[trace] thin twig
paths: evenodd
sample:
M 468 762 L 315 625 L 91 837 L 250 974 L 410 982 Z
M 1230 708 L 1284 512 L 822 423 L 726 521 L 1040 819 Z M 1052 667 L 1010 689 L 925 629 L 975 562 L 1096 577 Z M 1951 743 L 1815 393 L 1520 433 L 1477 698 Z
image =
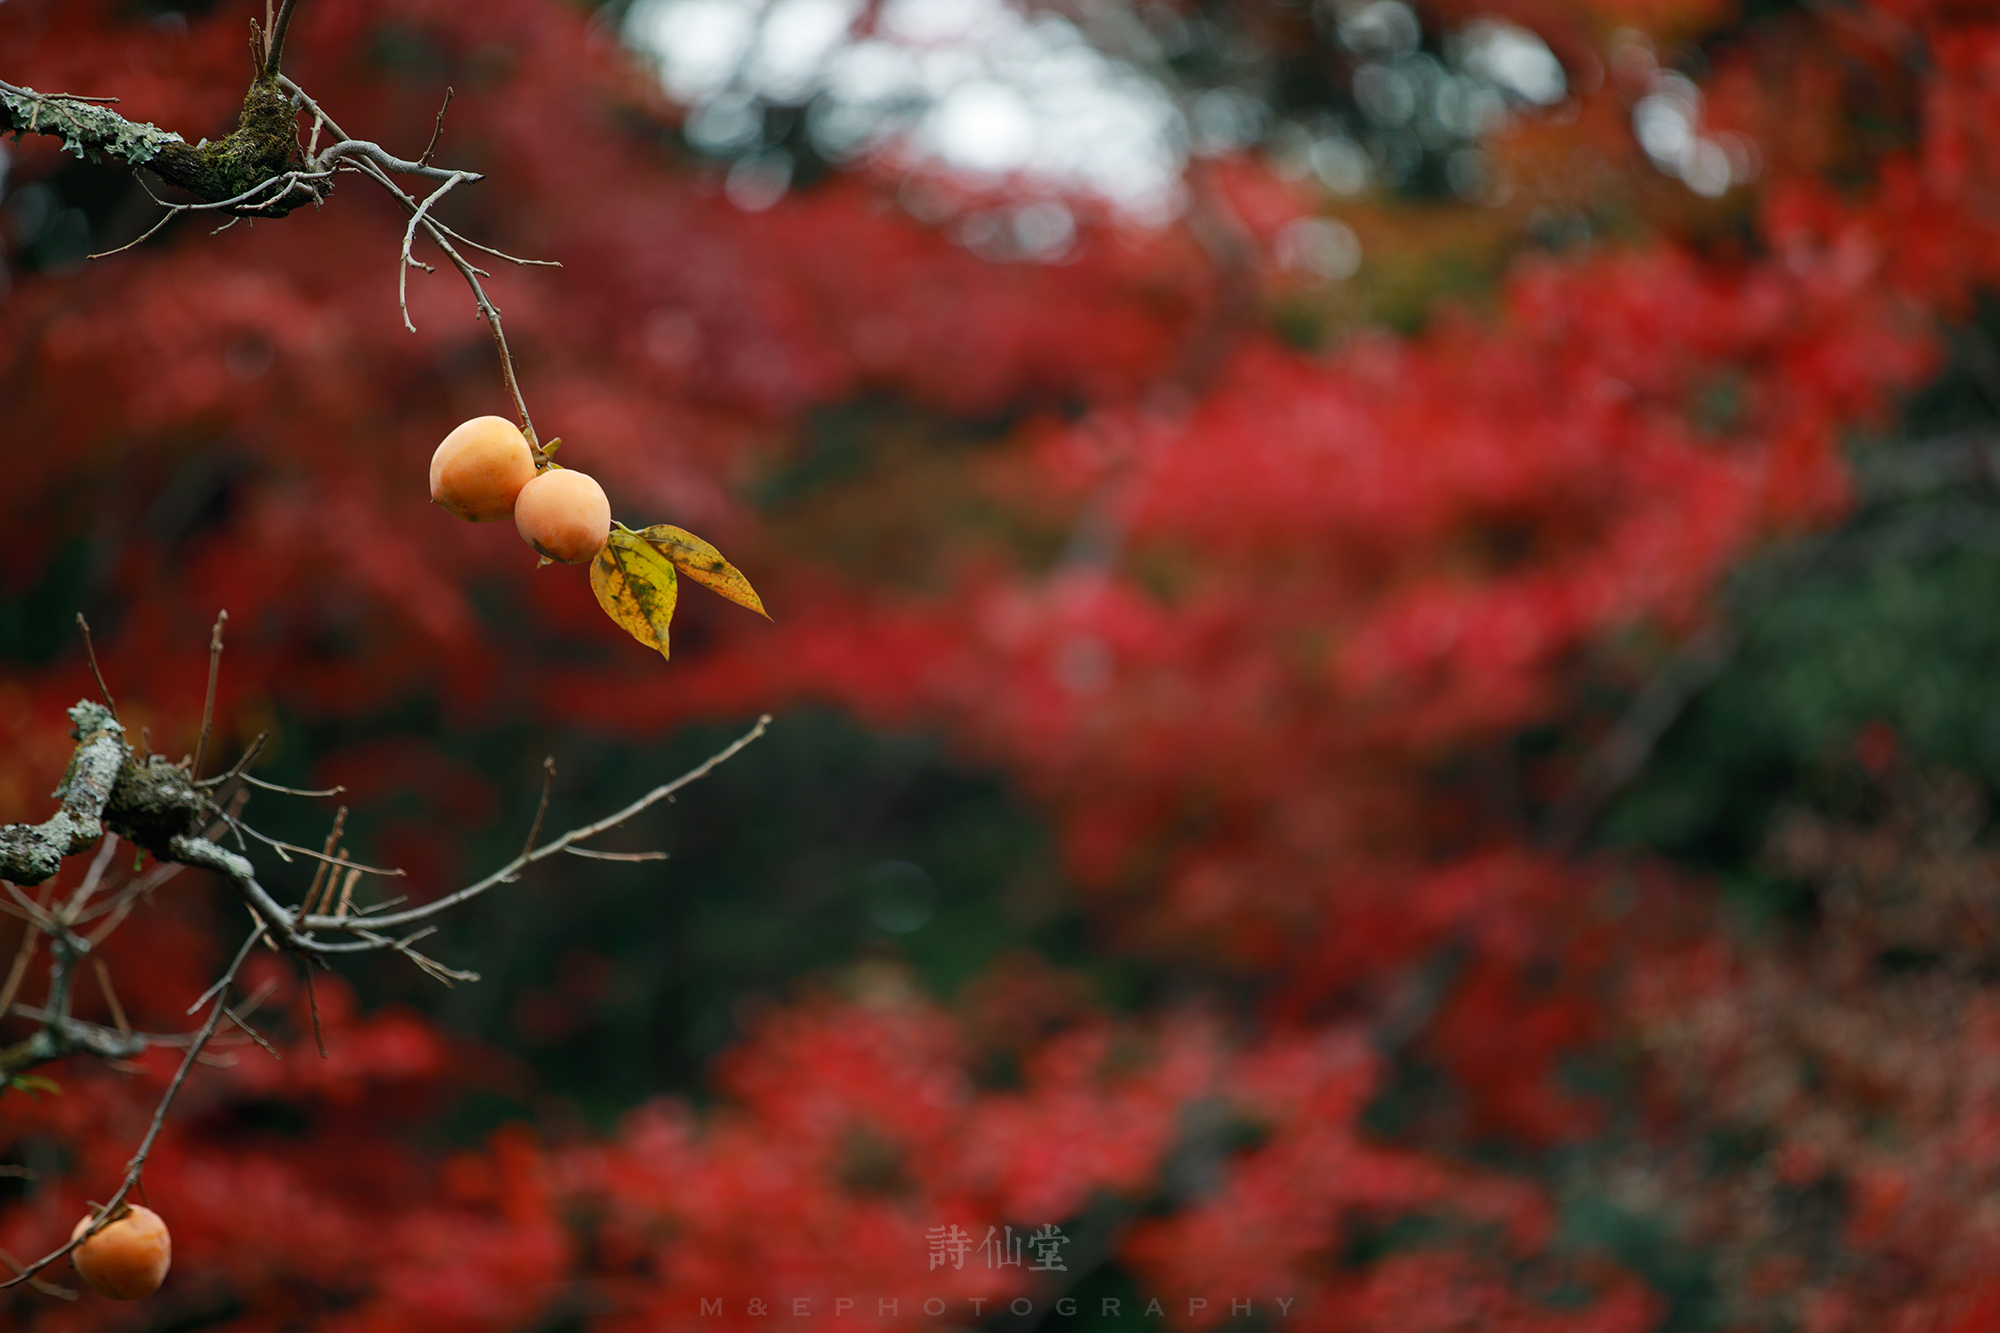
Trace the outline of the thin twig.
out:
M 621 810 L 594 823 L 571 830 L 537 850 L 514 859 L 478 882 L 424 905 L 388 916 L 368 919 L 368 925 L 379 928 L 401 926 L 424 921 L 508 881 L 526 865 L 543 860 L 622 823 L 704 777 L 762 736 L 773 719 L 767 713 L 745 734 L 695 768 L 645 794 Z M 320 916 L 300 919 L 295 926 L 305 930 L 336 929 L 356 930 L 356 921 Z M 324 953 L 352 951 L 340 946 L 311 945 Z
M 335 851 L 343 831 L 349 808 L 344 805 L 338 808 L 330 831 L 324 843 L 324 857 L 316 867 L 314 876 L 301 903 L 302 914 L 310 915 L 315 907 L 318 894 L 327 874 L 327 864 Z
M 591 859 L 620 862 L 647 862 L 669 859 L 670 854 L 664 851 L 656 851 L 625 853 L 608 852 L 571 846 L 564 849 L 566 854 Z
M 429 225 L 434 225 L 457 242 L 519 266 L 533 266 L 557 268 L 563 267 L 560 261 L 522 258 L 466 237 L 436 219 L 428 219 Z M 485 276 L 491 276 L 482 270 L 474 270 Z
M 312 973 L 312 963 L 304 963 L 305 984 L 308 993 L 312 1027 L 319 1055 L 323 1059 L 327 1058 L 327 1052 L 324 1044 Z
M 276 982 L 268 982 L 241 1005 L 226 1010 L 226 1016 L 247 1036 L 275 1059 L 282 1059 L 282 1054 L 266 1039 L 247 1022 L 248 1016 L 256 1011 L 275 988 Z
M 33 923 L 45 933 L 55 934 L 59 932 L 60 926 L 50 914 L 44 910 L 44 905 L 30 899 L 16 886 L 10 882 L 0 880 L 0 887 L 4 887 L 26 915 L 26 919 Z
M 83 615 L 79 612 L 75 617 L 83 637 L 90 666 L 107 706 L 116 720 L 118 716 L 118 710 L 100 669 L 95 653 L 90 629 Z
M 533 851 L 535 843 L 539 835 L 549 804 L 555 772 L 552 755 L 544 759 L 545 776 L 536 814 L 527 837 L 520 859 L 524 862 Z
M 102 957 L 93 957 L 92 961 L 97 980 L 113 1020 L 113 1024 L 121 1034 L 130 1036 L 131 1028 L 111 980 L 108 966 Z
M 328 789 L 298 789 L 262 780 L 246 773 L 241 775 L 243 781 L 250 785 L 273 792 L 303 797 L 323 798 L 343 794 L 347 789 L 341 784 Z
M 353 868 L 348 870 L 341 889 L 337 906 L 334 914 L 338 917 L 344 918 L 348 916 L 351 908 L 353 892 L 362 875 L 361 869 Z
M 192 782 L 197 789 L 210 790 L 224 785 L 233 779 L 244 776 L 244 770 L 254 761 L 269 738 L 269 730 L 264 730 L 254 739 L 231 768 L 213 777 Z
M 293 171 L 269 178 L 230 198 L 210 203 L 190 204 L 168 203 L 153 196 L 168 212 L 142 235 L 111 250 L 91 254 L 86 257 L 93 260 L 111 257 L 137 246 L 156 233 L 172 218 L 186 212 L 230 210 L 234 209 L 267 210 L 283 202 L 295 189 L 306 187 L 309 195 L 315 199 L 321 197 L 307 183 L 331 178 L 332 171 Z M 280 184 L 284 188 L 270 198 L 257 198 Z
M 0 1017 L 5 1015 L 18 993 L 42 933 L 31 925 L 24 930 L 22 939 L 4 983 L 0 985 Z
M 265 78 L 278 76 L 286 35 L 298 0 L 284 0 L 270 28 L 270 36 L 263 68 Z
M 62 911 L 62 918 L 66 923 L 75 924 L 81 912 L 100 884 L 107 868 L 119 845 L 119 837 L 107 831 L 103 836 L 98 853 L 94 858 L 83 880 Z
M 433 134 L 429 143 L 421 156 L 417 159 L 419 166 L 428 166 L 441 140 L 444 118 L 454 96 L 454 88 L 448 86 L 441 106 L 437 114 Z
M 503 381 L 516 406 L 522 428 L 532 448 L 539 448 L 539 442 L 519 384 L 498 311 L 479 282 L 480 272 L 456 250 L 444 228 L 427 217 L 423 226 L 465 279 L 474 296 L 476 307 L 493 334 L 501 365 Z M 412 214 L 420 208 L 419 202 L 402 189 L 372 160 L 360 163 L 363 171 Z M 346 138 L 345 133 L 302 88 L 281 73 L 278 77 L 280 86 L 295 96 L 336 134 Z M 422 168 L 427 174 L 436 168 Z
M 183 205 L 168 204 L 164 213 L 146 230 L 132 240 L 108 251 L 89 254 L 87 258 L 93 261 L 111 257 L 137 247 L 156 234 L 170 222 L 184 211 Z M 238 219 L 232 219 L 230 226 Z M 217 228 L 218 235 L 222 228 Z
M 435 167 L 398 157 L 372 141 L 348 138 L 344 136 L 321 151 L 308 165 L 313 173 L 322 173 L 351 161 L 373 166 L 383 171 L 417 176 L 442 182 L 456 176 L 472 181 L 485 179 L 481 173 Z M 336 133 L 343 133 L 328 119 L 327 124 Z
M 411 217 L 403 241 L 399 271 L 399 301 L 406 329 L 412 333 L 416 331 L 408 310 L 407 299 L 407 277 L 410 267 L 416 264 L 411 253 L 418 227 L 422 224 L 429 209 L 441 198 L 465 178 L 463 174 L 454 173 L 452 177 L 423 200 Z
M 87 938 L 90 945 L 94 948 L 116 929 L 137 903 L 147 898 L 158 886 L 179 873 L 183 866 L 178 862 L 159 862 L 143 876 L 128 883 L 110 903 L 103 904 L 88 915 L 94 917 L 101 911 L 109 918 Z
M 230 821 L 231 828 L 245 833 L 277 851 L 282 859 L 289 863 L 292 853 L 322 861 L 335 869 L 360 868 L 364 873 L 388 877 L 404 877 L 407 872 L 399 868 L 374 867 L 349 860 L 340 855 L 331 855 L 273 838 L 232 817 Z
M 72 1301 L 77 1300 L 79 1293 L 71 1289 L 31 1278 L 28 1283 L 31 1289 L 41 1294 Z M 4 1261 L 15 1273 L 21 1274 L 25 1271 L 19 1261 L 8 1251 L 0 1248 L 0 1261 Z
M 220 611 L 212 631 L 209 668 L 202 720 L 198 741 L 189 775 L 190 779 L 198 779 L 207 743 L 210 736 L 219 670 L 219 664 L 223 649 L 223 631 L 228 619 L 226 609 Z

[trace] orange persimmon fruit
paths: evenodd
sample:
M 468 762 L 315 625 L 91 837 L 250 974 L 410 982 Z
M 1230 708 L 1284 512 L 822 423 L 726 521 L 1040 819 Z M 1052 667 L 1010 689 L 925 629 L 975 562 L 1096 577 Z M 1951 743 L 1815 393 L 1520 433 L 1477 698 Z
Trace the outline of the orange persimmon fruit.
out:
M 574 565 L 589 562 L 605 546 L 611 527 L 610 505 L 601 486 L 589 475 L 570 469 L 552 468 L 531 479 L 515 500 L 514 515 L 518 532 L 537 552 L 550 559 Z
M 451 431 L 433 454 L 429 475 L 431 501 L 458 517 L 475 522 L 499 521 L 512 515 L 518 494 L 536 475 L 535 457 L 522 431 L 512 421 L 489 415 L 468 420 Z
M 146 1207 L 133 1205 L 120 1217 L 106 1225 L 72 1252 L 71 1262 L 83 1279 L 100 1294 L 116 1300 L 136 1300 L 152 1295 L 162 1284 L 171 1263 L 171 1244 L 168 1230 L 161 1217 Z M 88 1213 L 74 1227 L 72 1239 L 82 1235 L 93 1222 L 96 1213 Z

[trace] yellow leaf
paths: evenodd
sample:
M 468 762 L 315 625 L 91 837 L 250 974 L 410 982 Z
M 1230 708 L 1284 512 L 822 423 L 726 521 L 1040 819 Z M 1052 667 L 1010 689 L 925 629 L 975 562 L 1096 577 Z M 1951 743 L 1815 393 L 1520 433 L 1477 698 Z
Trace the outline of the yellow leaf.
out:
M 727 561 L 715 547 L 681 528 L 663 524 L 646 528 L 639 534 L 655 547 L 684 574 L 728 599 L 769 619 L 759 597 L 743 574 Z
M 655 546 L 642 539 L 642 535 L 620 526 L 614 526 L 605 547 L 600 551 L 590 567 L 590 582 L 598 601 L 607 614 L 641 643 L 658 650 L 665 659 L 669 651 L 669 625 L 677 599 L 677 579 L 674 564 Z

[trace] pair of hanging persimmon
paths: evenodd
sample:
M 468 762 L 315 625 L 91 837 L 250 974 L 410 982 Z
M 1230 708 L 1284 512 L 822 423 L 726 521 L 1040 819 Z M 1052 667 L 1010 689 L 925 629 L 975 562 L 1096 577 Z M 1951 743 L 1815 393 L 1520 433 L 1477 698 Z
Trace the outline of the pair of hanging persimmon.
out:
M 661 524 L 637 531 L 613 522 L 604 490 L 591 476 L 553 463 L 549 456 L 561 441 L 536 449 L 512 422 L 496 416 L 481 416 L 455 427 L 434 453 L 429 474 L 431 500 L 457 517 L 479 523 L 513 518 L 519 535 L 547 561 L 589 565 L 593 591 L 605 612 L 638 641 L 667 655 L 669 622 L 676 603 L 678 576 L 687 576 L 760 615 L 767 614 L 751 585 L 712 545 L 679 528 Z

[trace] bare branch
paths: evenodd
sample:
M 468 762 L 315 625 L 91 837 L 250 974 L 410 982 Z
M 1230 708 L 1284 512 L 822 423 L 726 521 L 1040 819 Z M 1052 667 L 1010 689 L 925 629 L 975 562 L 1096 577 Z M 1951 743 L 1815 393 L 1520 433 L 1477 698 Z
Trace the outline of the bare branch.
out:
M 0 827 L 0 877 L 22 884 L 39 884 L 57 872 L 64 857 L 82 852 L 94 844 L 104 831 L 103 817 L 115 783 L 129 753 L 122 727 L 105 707 L 84 700 L 68 710 L 73 723 L 72 735 L 80 742 L 60 793 L 62 805 L 57 813 L 38 825 L 17 824 Z
M 82 882 L 62 911 L 62 920 L 73 925 L 100 884 L 111 859 L 116 853 L 119 843 L 118 835 L 107 833 Z
M 350 914 L 353 892 L 362 875 L 360 868 L 351 868 L 346 873 L 335 912 L 336 917 L 345 918 Z
M 328 789 L 298 789 L 269 782 L 255 777 L 246 773 L 241 775 L 244 782 L 261 789 L 277 793 L 305 797 L 324 798 L 342 794 L 347 790 L 342 784 Z
M 225 1009 L 224 1012 L 229 1021 L 274 1059 L 282 1059 L 282 1055 L 265 1037 L 249 1024 L 243 1014 L 234 1009 Z
M 117 928 L 137 903 L 147 898 L 158 886 L 179 873 L 183 867 L 181 863 L 170 861 L 160 861 L 144 875 L 128 883 L 113 900 L 86 914 L 86 920 L 102 912 L 108 919 L 88 937 L 88 942 L 93 948 Z M 219 823 L 208 831 L 209 836 L 222 831 Z
M 315 870 L 314 876 L 301 902 L 301 911 L 309 915 L 315 906 L 320 889 L 327 875 L 327 865 L 339 842 L 349 809 L 344 805 L 337 809 L 331 829 L 325 841 L 322 858 Z
M 435 219 L 430 219 L 429 223 L 460 243 L 519 266 L 533 266 L 557 268 L 564 267 L 559 261 L 521 258 L 468 238 Z
M 190 779 L 199 779 L 200 771 L 211 729 L 220 661 L 223 649 L 223 631 L 228 619 L 226 609 L 220 612 L 212 630 L 209 668 L 202 720 L 193 762 L 189 772 Z
M 23 933 L 22 939 L 4 983 L 0 983 L 0 1015 L 5 1015 L 18 993 L 42 934 L 38 929 L 31 925 Z
M 647 862 L 669 859 L 670 854 L 664 851 L 655 851 L 626 853 L 608 852 L 570 846 L 564 849 L 566 854 L 585 858 L 618 862 Z
M 413 175 L 441 182 L 457 177 L 475 182 L 484 178 L 480 173 L 434 167 L 421 162 L 401 159 L 372 141 L 347 138 L 340 129 L 327 119 L 328 127 L 343 137 L 320 152 L 308 165 L 313 173 L 327 172 L 341 160 L 359 159 L 384 171 L 397 174 Z M 289 88 L 294 88 L 290 81 L 280 79 Z M 323 116 L 314 105 L 315 113 Z
M 211 778 L 199 780 L 191 784 L 198 789 L 211 790 L 221 787 L 234 779 L 246 777 L 244 771 L 254 761 L 270 737 L 267 729 L 259 733 L 229 769 Z
M 399 301 L 406 330 L 415 333 L 415 327 L 410 317 L 407 304 L 407 273 L 415 263 L 411 252 L 418 227 L 424 222 L 426 213 L 445 194 L 467 177 L 462 173 L 453 173 L 450 179 L 423 200 L 412 214 L 404 236 L 399 267 Z
M 404 877 L 407 873 L 399 868 L 387 868 L 370 866 L 349 860 L 345 856 L 324 853 L 269 837 L 240 820 L 232 819 L 230 825 L 278 851 L 283 859 L 289 861 L 289 854 L 294 853 L 323 862 L 336 870 L 357 868 L 365 873 L 388 877 Z
M 108 708 L 115 719 L 118 715 L 116 705 L 99 666 L 95 653 L 90 629 L 83 615 L 79 612 L 75 618 L 84 639 L 89 664 Z
M 72 1301 L 78 1299 L 79 1293 L 70 1289 L 31 1278 L 28 1282 L 29 1288 L 41 1294 Z M 0 1248 L 0 1259 L 17 1274 L 23 1274 L 25 1270 L 18 1260 L 8 1251 Z
M 546 814 L 551 794 L 555 772 L 553 756 L 544 759 L 545 777 L 536 813 L 526 840 L 520 859 L 525 863 L 526 859 L 532 853 Z
M 311 963 L 305 964 L 304 978 L 309 1000 L 309 1007 L 314 1036 L 318 1052 L 322 1059 L 327 1058 L 311 968 Z
M 279 74 L 285 40 L 298 0 L 284 0 L 270 28 L 270 35 L 263 64 L 263 77 L 272 79 Z
M 481 880 L 433 902 L 392 915 L 366 919 L 371 927 L 395 927 L 423 922 L 508 881 L 525 866 L 566 851 L 572 845 L 615 827 L 704 777 L 762 736 L 772 720 L 767 713 L 745 734 L 695 768 L 651 791 L 609 817 L 570 831 L 537 850 L 523 854 Z M 308 931 L 327 929 L 356 931 L 356 921 L 326 916 L 304 917 L 297 925 Z M 348 950 L 320 945 L 322 951 L 344 951 Z
M 458 252 L 444 228 L 431 219 L 425 217 L 422 226 L 459 271 L 472 291 L 477 309 L 493 334 L 500 359 L 504 383 L 516 406 L 523 431 L 532 447 L 539 449 L 539 442 L 519 384 L 498 311 L 479 282 L 480 272 Z M 414 213 L 421 207 L 418 201 L 394 183 L 374 160 L 365 160 L 359 164 L 362 171 L 388 192 L 409 212 Z M 286 76 L 279 75 L 279 84 L 326 125 L 332 132 L 348 142 L 345 131 L 301 88 Z M 449 175 L 427 167 L 422 169 L 422 174 Z
M 130 1036 L 132 1031 L 112 982 L 107 964 L 102 957 L 92 957 L 93 968 L 102 994 L 113 1019 L 113 1024 L 121 1034 Z
M 441 141 L 444 118 L 454 96 L 454 88 L 448 86 L 441 106 L 437 114 L 433 134 L 426 148 L 417 161 L 419 166 L 428 166 L 432 156 Z

